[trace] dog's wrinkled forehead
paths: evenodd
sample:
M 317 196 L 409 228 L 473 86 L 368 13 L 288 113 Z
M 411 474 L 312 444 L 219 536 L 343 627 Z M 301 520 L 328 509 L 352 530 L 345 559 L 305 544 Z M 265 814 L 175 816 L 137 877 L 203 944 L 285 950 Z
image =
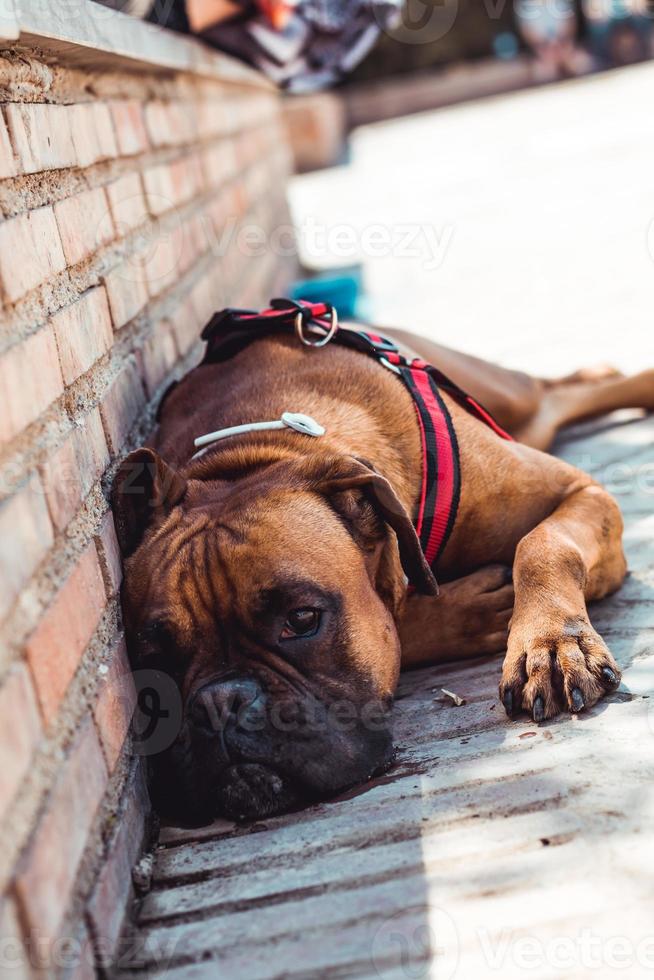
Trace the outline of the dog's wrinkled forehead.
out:
M 334 594 L 348 587 L 357 590 L 357 578 L 366 574 L 362 556 L 346 529 L 326 504 L 310 493 L 279 491 L 249 501 L 246 506 L 226 501 L 219 506 L 176 507 L 159 526 L 151 530 L 127 564 L 129 606 L 140 622 L 164 619 L 183 635 L 197 629 L 214 630 L 218 621 L 235 619 L 252 626 L 267 594 L 279 594 L 279 601 L 305 587 Z

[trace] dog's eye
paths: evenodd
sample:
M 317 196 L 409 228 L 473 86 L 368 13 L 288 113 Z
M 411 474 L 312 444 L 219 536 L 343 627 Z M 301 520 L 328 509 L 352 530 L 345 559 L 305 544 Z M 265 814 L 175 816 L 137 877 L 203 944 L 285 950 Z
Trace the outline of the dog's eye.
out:
M 319 610 L 311 608 L 301 608 L 290 611 L 281 633 L 280 639 L 290 639 L 296 637 L 305 637 L 310 636 L 316 633 L 320 624 L 320 619 L 321 615 Z

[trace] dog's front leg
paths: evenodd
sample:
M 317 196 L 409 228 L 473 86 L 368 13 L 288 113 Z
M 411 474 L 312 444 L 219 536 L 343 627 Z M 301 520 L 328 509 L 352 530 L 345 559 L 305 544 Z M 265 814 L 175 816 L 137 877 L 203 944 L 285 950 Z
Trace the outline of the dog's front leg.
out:
M 594 704 L 606 693 L 616 688 L 620 681 L 620 671 L 603 640 L 591 626 L 586 607 L 586 600 L 599 599 L 617 589 L 623 581 L 626 565 L 621 542 L 623 524 L 618 506 L 610 495 L 596 484 L 581 480 L 567 495 L 553 513 L 519 542 L 514 561 L 515 606 L 500 688 L 500 696 L 508 714 L 513 715 L 524 709 L 537 721 L 552 717 L 565 708 L 575 713 Z
M 408 598 L 400 618 L 399 629 L 402 651 L 402 667 L 412 667 L 450 660 L 498 653 L 506 649 L 508 633 L 514 598 L 510 567 L 492 563 L 464 577 L 441 585 L 439 597 L 413 595 Z

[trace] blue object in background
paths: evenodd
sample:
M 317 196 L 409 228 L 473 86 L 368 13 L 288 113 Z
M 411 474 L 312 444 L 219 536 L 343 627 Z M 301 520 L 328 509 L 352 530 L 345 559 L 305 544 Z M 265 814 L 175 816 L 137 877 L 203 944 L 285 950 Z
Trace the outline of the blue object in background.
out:
M 335 307 L 341 319 L 352 318 L 365 319 L 365 299 L 362 295 L 362 282 L 361 271 L 358 266 L 333 272 L 320 274 L 312 278 L 298 281 L 292 284 L 289 290 L 289 297 L 295 300 L 303 299 L 312 302 L 327 302 Z
M 496 35 L 493 40 L 493 47 L 495 55 L 502 60 L 511 60 L 516 57 L 519 51 L 519 41 L 515 34 L 509 31 L 505 31 Z

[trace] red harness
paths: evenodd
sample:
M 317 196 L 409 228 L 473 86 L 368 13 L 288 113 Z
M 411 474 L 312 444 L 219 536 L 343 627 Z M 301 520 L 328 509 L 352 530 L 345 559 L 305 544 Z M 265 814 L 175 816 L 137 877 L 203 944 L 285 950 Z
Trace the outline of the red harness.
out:
M 273 332 L 294 330 L 305 345 L 316 347 L 332 341 L 369 354 L 400 377 L 412 395 L 420 427 L 423 465 L 421 494 L 414 522 L 427 563 L 433 568 L 441 555 L 452 531 L 458 508 L 461 482 L 458 444 L 450 413 L 440 394 L 440 388 L 456 399 L 461 405 L 491 428 L 502 438 L 512 440 L 511 436 L 502 429 L 488 411 L 435 367 L 418 358 L 408 361 L 393 342 L 373 332 L 338 327 L 335 310 L 328 304 L 276 299 L 271 301 L 271 307 L 259 313 L 249 310 L 227 309 L 215 314 L 202 332 L 207 348 L 203 363 L 215 363 L 228 359 L 252 341 Z

